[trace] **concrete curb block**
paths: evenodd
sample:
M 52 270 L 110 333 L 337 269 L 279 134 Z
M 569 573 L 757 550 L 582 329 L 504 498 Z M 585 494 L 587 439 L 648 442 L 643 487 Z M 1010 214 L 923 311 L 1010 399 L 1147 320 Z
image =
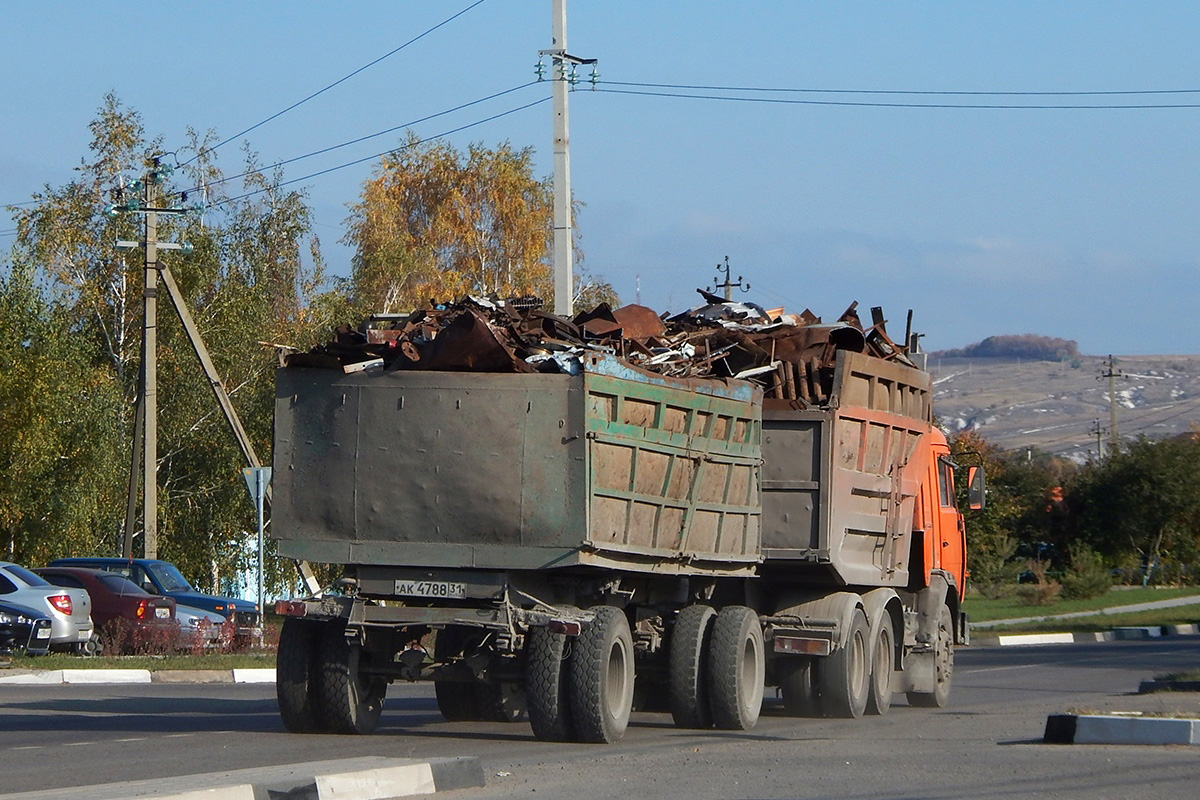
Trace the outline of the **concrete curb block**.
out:
M 162 683 L 166 684 L 203 683 L 218 683 L 267 684 L 275 682 L 275 670 L 271 668 L 261 669 L 208 670 L 170 670 L 154 671 L 138 669 L 54 670 L 32 670 L 0 675 L 0 685 L 123 684 Z
M 82 796 L 94 800 L 253 800 L 266 797 L 303 798 L 309 800 L 383 800 L 465 788 L 483 787 L 485 783 L 481 762 L 475 756 L 427 759 L 401 759 L 373 756 L 158 779 L 0 795 L 0 800 L 65 800 Z
M 1043 741 L 1052 744 L 1130 744 L 1153 745 L 1200 745 L 1200 720 L 1135 716 L 1081 715 L 1049 715 L 1047 720 Z
M 1200 631 L 1200 625 L 1181 625 L 1132 627 L 1122 627 L 1100 632 L 1068 633 L 1008 634 L 1002 635 L 982 636 L 972 635 L 972 646 L 1005 646 L 1117 641 L 1139 640 L 1172 636 L 1197 635 Z

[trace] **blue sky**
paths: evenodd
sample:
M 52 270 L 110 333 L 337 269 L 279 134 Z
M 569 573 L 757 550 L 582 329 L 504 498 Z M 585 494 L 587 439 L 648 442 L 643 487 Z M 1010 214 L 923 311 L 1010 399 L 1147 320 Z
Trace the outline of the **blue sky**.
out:
M 851 302 L 882 306 L 899 330 L 910 307 L 930 349 L 961 346 L 998 333 L 1037 333 L 1076 339 L 1086 354 L 1200 353 L 1200 327 L 1193 320 L 1200 287 L 1199 108 L 1083 109 L 910 108 L 744 102 L 577 91 L 571 95 L 572 175 L 586 264 L 632 302 L 639 276 L 643 303 L 664 311 L 692 306 L 725 255 L 752 286 L 748 299 L 834 317 Z M 1192 93 L 1087 97 L 773 93 L 774 99 L 893 103 L 1200 105 L 1200 4 L 1192 2 L 680 2 L 568 0 L 569 50 L 598 60 L 602 81 L 739 87 L 940 92 L 1118 92 L 1195 89 Z M 141 113 L 149 135 L 162 134 L 168 149 L 182 145 L 187 125 L 230 137 L 377 58 L 474 2 L 104 2 L 6 3 L 6 45 L 0 52 L 0 203 L 21 203 L 44 184 L 60 185 L 87 151 L 89 123 L 107 90 Z M 550 0 L 486 0 L 444 27 L 245 137 L 265 163 L 295 157 L 521 85 L 532 79 L 538 50 L 550 47 Z M 305 182 L 328 261 L 336 272 L 347 271 L 350 252 L 338 244 L 347 209 L 373 165 L 365 163 Z M 537 149 L 540 174 L 552 171 L 550 105 L 545 103 L 450 136 L 456 145 L 505 141 Z M 413 128 L 431 136 L 550 95 L 544 83 Z M 400 140 L 397 133 L 286 167 L 293 179 L 382 151 Z M 239 172 L 235 141 L 220 151 L 227 174 Z

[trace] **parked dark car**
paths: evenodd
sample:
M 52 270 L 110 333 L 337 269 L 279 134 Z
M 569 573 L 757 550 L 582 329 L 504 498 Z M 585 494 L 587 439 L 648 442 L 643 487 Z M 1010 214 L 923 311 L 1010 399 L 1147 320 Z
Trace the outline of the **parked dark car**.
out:
M 244 645 L 262 640 L 261 614 L 257 605 L 248 601 L 205 594 L 195 590 L 174 565 L 166 561 L 151 559 L 131 559 L 107 557 L 77 557 L 53 560 L 50 567 L 79 567 L 103 570 L 123 575 L 148 592 L 173 598 L 179 604 L 218 613 L 227 619 L 233 619 L 236 625 L 235 641 Z
M 0 655 L 6 655 L 15 650 L 21 650 L 32 655 L 43 655 L 49 651 L 52 633 L 52 620 L 48 614 L 17 604 L 0 600 Z
M 50 583 L 60 587 L 79 588 L 86 590 L 92 601 L 91 615 L 97 630 L 105 641 L 106 650 L 110 645 L 120 652 L 134 651 L 147 648 L 173 647 L 179 636 L 176 618 L 176 601 L 172 598 L 150 593 L 120 574 L 100 570 L 75 567 L 45 567 L 32 570 Z

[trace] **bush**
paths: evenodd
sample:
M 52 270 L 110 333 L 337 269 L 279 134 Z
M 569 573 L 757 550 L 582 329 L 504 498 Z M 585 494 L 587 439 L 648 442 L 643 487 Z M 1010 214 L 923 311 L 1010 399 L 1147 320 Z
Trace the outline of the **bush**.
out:
M 1081 542 L 1075 541 L 1069 547 L 1069 566 L 1062 579 L 1062 596 L 1067 599 L 1085 599 L 1099 596 L 1108 592 L 1113 584 L 1113 576 L 1098 554 Z
M 1033 574 L 1035 582 L 1031 584 L 1023 584 L 1018 586 L 1017 593 L 1018 598 L 1024 605 L 1042 606 L 1052 604 L 1057 600 L 1063 585 L 1058 581 L 1048 577 L 1047 572 L 1050 562 L 1032 558 L 1026 565 L 1029 571 Z

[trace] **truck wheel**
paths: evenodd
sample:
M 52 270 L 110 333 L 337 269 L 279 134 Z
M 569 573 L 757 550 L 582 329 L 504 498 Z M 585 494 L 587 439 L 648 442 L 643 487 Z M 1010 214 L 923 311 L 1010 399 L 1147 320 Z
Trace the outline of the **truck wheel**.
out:
M 573 730 L 570 721 L 566 685 L 567 674 L 564 657 L 566 642 L 566 635 L 552 632 L 543 626 L 530 629 L 526 639 L 526 663 L 525 684 L 528 707 L 528 716 L 535 737 L 543 741 L 565 742 L 572 738 Z
M 446 721 L 476 721 L 482 719 L 476 684 L 468 682 L 450 681 L 434 681 L 434 687 L 438 710 Z M 434 643 L 434 659 L 440 663 L 461 654 L 466 643 L 466 630 L 456 627 L 448 627 L 438 631 Z
M 626 729 L 631 715 L 634 680 L 634 655 L 632 637 L 627 618 L 621 610 L 611 606 L 595 606 L 591 610 L 595 617 L 591 624 L 576 638 L 569 662 L 569 686 L 570 711 L 576 739 L 581 742 L 608 743 L 621 739 Z
M 895 663 L 894 638 L 891 616 L 885 612 L 881 620 L 880 627 L 874 639 L 872 647 L 870 691 L 866 708 L 867 713 L 877 715 L 885 715 L 890 708 L 893 699 L 892 680 Z
M 341 734 L 366 734 L 374 731 L 381 715 L 387 684 L 382 678 L 364 676 L 359 672 L 363 653 L 361 646 L 349 644 L 345 636 L 345 621 L 339 620 L 324 624 L 319 646 L 316 700 L 316 708 L 331 732 Z
M 527 700 L 524 688 L 520 683 L 504 682 L 491 682 L 475 685 L 480 720 L 509 723 L 519 722 L 525 719 L 527 710 Z
M 777 658 L 775 667 L 783 700 L 784 710 L 788 716 L 805 717 L 817 716 L 818 710 L 817 698 L 813 682 L 813 659 L 809 656 L 794 656 L 785 658 Z
M 320 639 L 321 627 L 316 623 L 293 618 L 286 618 L 283 623 L 277 649 L 276 684 L 277 698 L 280 715 L 286 729 L 294 733 L 318 732 L 322 729 L 314 710 L 312 678 L 315 674 L 315 663 L 317 647 Z
M 911 706 L 927 708 L 941 708 L 947 705 L 950 694 L 954 655 L 953 622 L 949 608 L 943 604 L 938 612 L 936 636 L 934 640 L 935 688 L 933 693 L 908 692 L 906 696 Z
M 828 656 L 817 666 L 817 685 L 822 713 L 830 717 L 858 718 L 864 713 L 870 691 L 870 651 L 868 647 L 868 622 L 862 609 L 855 609 L 845 645 Z
M 762 631 L 757 615 L 752 609 L 742 606 L 732 606 L 721 609 L 714 622 L 708 656 L 709 698 L 713 721 L 717 728 L 728 730 L 749 730 L 757 723 L 763 701 L 765 672 L 765 649 Z
M 715 609 L 705 605 L 690 605 L 680 610 L 672 629 L 669 652 L 669 709 L 676 726 L 684 728 L 708 728 L 712 726 L 712 717 L 708 699 L 707 661 L 712 625 L 716 617 Z

